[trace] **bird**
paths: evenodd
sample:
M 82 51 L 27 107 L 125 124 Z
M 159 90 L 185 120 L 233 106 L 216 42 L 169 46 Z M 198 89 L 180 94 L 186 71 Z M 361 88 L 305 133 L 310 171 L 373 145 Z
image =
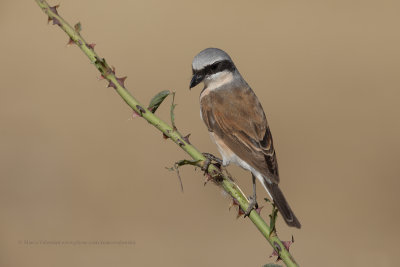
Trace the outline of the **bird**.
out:
M 280 181 L 277 159 L 269 126 L 262 106 L 255 93 L 241 75 L 229 55 L 223 50 L 216 48 L 207 48 L 198 53 L 194 58 L 192 64 L 192 78 L 190 84 L 190 89 L 203 82 L 204 86 L 200 94 L 200 115 L 206 126 L 213 141 L 222 157 L 222 165 L 226 166 L 233 163 L 252 173 L 253 194 L 250 198 L 249 208 L 245 211 L 245 215 L 249 215 L 253 209 L 258 207 L 256 196 L 256 178 L 261 183 L 274 203 L 287 225 L 291 227 L 301 228 L 301 224 L 290 207 L 283 193 L 278 185 Z

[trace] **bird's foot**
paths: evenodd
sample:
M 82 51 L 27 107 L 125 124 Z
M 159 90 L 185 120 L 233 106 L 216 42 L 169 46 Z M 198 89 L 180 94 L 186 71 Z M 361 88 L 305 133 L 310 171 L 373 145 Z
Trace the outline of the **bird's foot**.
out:
M 208 173 L 208 168 L 210 164 L 214 161 L 218 168 L 221 168 L 223 161 L 215 156 L 209 153 L 202 153 L 205 158 L 206 156 L 206 159 L 201 169 L 206 173 Z
M 201 169 L 206 177 L 206 179 L 204 183 L 205 186 L 209 181 L 214 179 L 212 175 L 211 176 L 208 170 L 209 166 L 213 161 L 216 163 L 214 163 L 221 171 L 222 161 L 222 160 L 209 153 L 203 153 L 203 154 L 206 158 L 202 167 L 201 168 Z
M 251 196 L 249 198 L 249 205 L 247 209 L 244 214 L 244 218 L 245 217 L 249 216 L 251 212 L 253 209 L 257 211 L 258 214 L 259 212 L 258 204 L 255 198 Z

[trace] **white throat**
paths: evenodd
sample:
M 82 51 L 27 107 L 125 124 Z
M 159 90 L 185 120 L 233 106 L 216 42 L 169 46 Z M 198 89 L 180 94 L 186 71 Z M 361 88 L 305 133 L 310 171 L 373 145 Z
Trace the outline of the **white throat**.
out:
M 229 71 L 222 71 L 209 76 L 204 81 L 205 86 L 205 90 L 211 91 L 212 90 L 219 88 L 224 85 L 227 84 L 231 83 L 233 80 L 233 73 Z

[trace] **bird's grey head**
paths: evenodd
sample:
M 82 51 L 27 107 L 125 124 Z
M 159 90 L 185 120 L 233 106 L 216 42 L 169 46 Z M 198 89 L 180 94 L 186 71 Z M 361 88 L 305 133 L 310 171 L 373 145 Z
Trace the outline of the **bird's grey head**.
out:
M 220 49 L 216 48 L 208 48 L 203 50 L 194 57 L 192 64 L 193 76 L 190 84 L 190 88 L 194 87 L 206 79 L 213 76 L 217 75 L 222 72 L 233 72 L 236 68 L 230 57 L 227 53 Z

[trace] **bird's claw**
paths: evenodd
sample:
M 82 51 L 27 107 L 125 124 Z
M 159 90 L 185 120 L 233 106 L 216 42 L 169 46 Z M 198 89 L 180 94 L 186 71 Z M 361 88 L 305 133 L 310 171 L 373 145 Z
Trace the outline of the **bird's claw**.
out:
M 253 197 L 249 197 L 249 205 L 247 209 L 244 214 L 244 218 L 245 218 L 250 215 L 251 212 L 254 208 L 254 210 L 258 210 L 258 204 L 255 198 Z
M 208 168 L 211 163 L 211 160 L 207 158 L 206 159 L 204 162 L 202 167 L 201 168 L 202 171 L 206 173 L 208 173 Z
M 204 183 L 205 186 L 209 181 L 214 179 L 212 175 L 209 173 L 208 169 L 210 165 L 212 162 L 212 161 L 216 162 L 213 164 L 220 169 L 221 169 L 222 164 L 222 160 L 209 153 L 202 153 L 203 155 L 206 159 L 205 159 L 201 168 L 201 170 L 205 173 L 203 174 L 207 177 Z
M 222 166 L 223 162 L 222 160 L 215 156 L 209 153 L 202 153 L 203 155 L 206 159 L 201 169 L 205 172 L 208 173 L 208 168 L 212 161 L 216 162 L 217 167 L 220 168 Z

